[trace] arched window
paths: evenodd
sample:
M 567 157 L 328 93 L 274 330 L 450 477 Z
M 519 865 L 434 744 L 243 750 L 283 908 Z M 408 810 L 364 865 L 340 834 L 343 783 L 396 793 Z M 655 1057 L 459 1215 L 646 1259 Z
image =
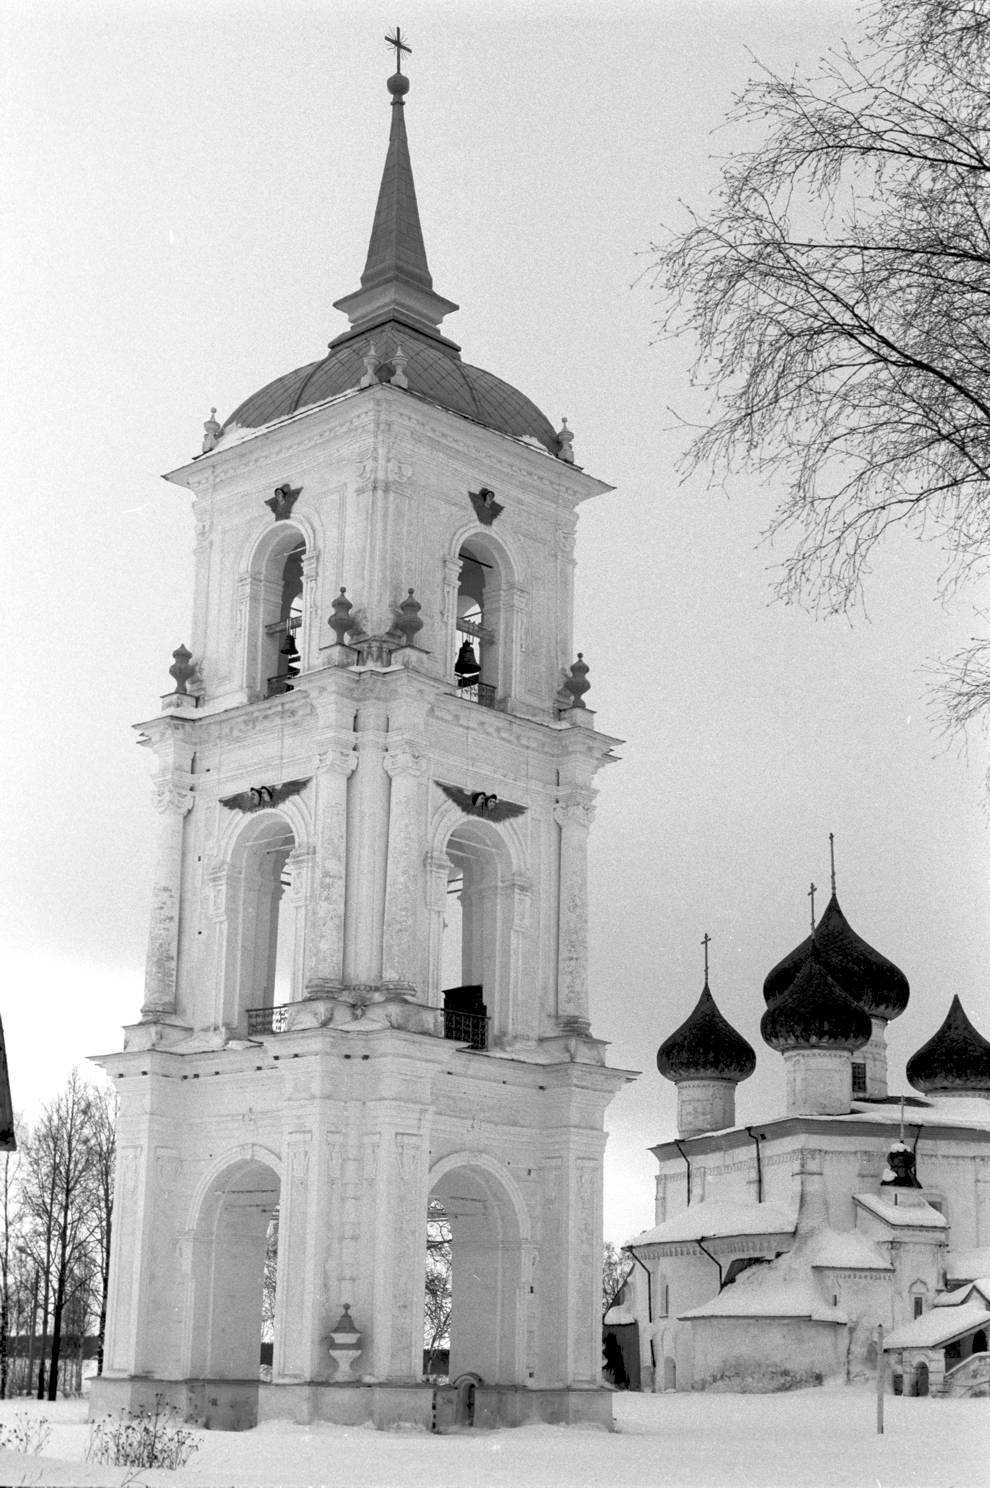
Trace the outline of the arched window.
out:
M 460 695 L 486 706 L 494 706 L 498 683 L 498 638 L 490 622 L 494 572 L 492 564 L 470 545 L 465 545 L 459 552 L 460 568 L 456 606 L 456 628 L 457 652 L 455 663 L 455 674 Z
M 512 897 L 507 890 L 511 867 L 508 851 L 494 828 L 472 821 L 459 824 L 447 842 L 447 898 L 439 973 L 444 1012 L 444 1036 L 476 1048 L 486 1048 L 494 1037 L 521 1030 L 511 1029 L 510 988 Z
M 251 698 L 273 697 L 292 690 L 293 678 L 299 673 L 303 647 L 303 562 L 306 551 L 305 541 L 298 529 L 287 524 L 256 552 L 247 583 L 247 613 L 245 629 L 245 685 Z
M 227 934 L 223 989 L 223 1008 L 218 1021 L 242 1035 L 278 1031 L 284 1020 L 283 1007 L 297 996 L 298 907 L 296 897 L 286 892 L 292 888 L 292 865 L 289 859 L 296 842 L 289 823 L 277 812 L 264 812 L 255 817 L 236 843 L 227 872 Z

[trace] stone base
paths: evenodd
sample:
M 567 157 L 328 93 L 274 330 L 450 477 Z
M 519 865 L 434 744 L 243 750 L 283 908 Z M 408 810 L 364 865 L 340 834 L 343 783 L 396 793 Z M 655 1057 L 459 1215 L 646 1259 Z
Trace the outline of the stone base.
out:
M 469 1402 L 462 1387 L 440 1385 L 289 1383 L 270 1384 L 249 1380 L 167 1380 L 137 1377 L 115 1379 L 104 1376 L 92 1382 L 89 1397 L 90 1418 L 127 1411 L 154 1409 L 157 1402 L 176 1411 L 184 1421 L 217 1430 L 246 1430 L 266 1421 L 287 1419 L 303 1425 L 320 1420 L 342 1425 L 372 1424 L 381 1431 L 404 1425 L 439 1432 L 474 1428 L 489 1429 L 540 1423 L 594 1425 L 613 1430 L 611 1390 L 541 1389 L 477 1385 Z
M 258 1422 L 259 1380 L 170 1380 L 145 1377 L 109 1378 L 105 1375 L 92 1381 L 89 1392 L 89 1416 L 91 1420 L 104 1415 L 155 1409 L 156 1405 L 174 1410 L 184 1422 L 220 1430 L 244 1430 L 253 1428 Z

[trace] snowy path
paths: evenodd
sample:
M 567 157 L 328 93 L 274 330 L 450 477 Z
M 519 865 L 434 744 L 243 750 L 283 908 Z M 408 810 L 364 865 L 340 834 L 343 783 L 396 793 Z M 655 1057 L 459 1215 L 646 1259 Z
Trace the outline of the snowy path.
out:
M 869 1390 L 836 1387 L 777 1395 L 616 1395 L 617 1433 L 541 1426 L 495 1432 L 438 1437 L 416 1431 L 385 1433 L 324 1425 L 301 1427 L 279 1422 L 245 1433 L 200 1432 L 201 1447 L 184 1470 L 143 1472 L 130 1479 L 131 1488 L 248 1488 L 248 1484 L 266 1488 L 488 1488 L 619 1488 L 982 1488 L 990 1483 L 990 1401 L 886 1400 L 886 1435 L 875 1435 L 875 1399 Z M 66 1401 L 51 1405 L 16 1400 L 0 1402 L 0 1424 L 21 1412 L 47 1415 L 54 1429 L 44 1456 L 30 1458 L 0 1450 L 0 1485 L 121 1485 L 129 1476 L 126 1470 L 89 1467 L 83 1460 L 87 1433 L 85 1402 Z

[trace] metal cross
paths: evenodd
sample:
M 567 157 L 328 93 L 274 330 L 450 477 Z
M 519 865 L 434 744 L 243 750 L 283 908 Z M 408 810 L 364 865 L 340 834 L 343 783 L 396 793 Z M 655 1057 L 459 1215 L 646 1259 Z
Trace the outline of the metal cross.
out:
M 710 935 L 706 932 L 701 943 L 704 950 L 704 962 L 705 984 L 707 987 L 709 976 L 709 964 L 708 949 L 711 939 Z
M 817 890 L 817 886 L 812 881 L 808 893 L 811 903 L 811 926 L 813 933 L 816 927 L 815 912 L 815 894 Z
M 834 845 L 834 833 L 829 832 L 830 854 L 831 880 L 831 891 L 834 897 L 836 890 L 835 858 Z
M 401 28 L 397 26 L 395 30 L 394 36 L 386 35 L 385 39 L 387 44 L 395 49 L 396 53 L 396 64 L 397 72 L 401 74 L 401 57 L 402 53 L 411 54 L 411 48 L 402 41 L 401 34 Z

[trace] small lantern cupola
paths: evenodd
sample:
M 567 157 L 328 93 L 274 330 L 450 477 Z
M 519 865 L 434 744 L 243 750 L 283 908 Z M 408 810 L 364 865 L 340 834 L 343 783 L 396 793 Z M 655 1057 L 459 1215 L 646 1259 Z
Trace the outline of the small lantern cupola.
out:
M 705 950 L 705 983 L 697 1003 L 689 1016 L 661 1045 L 657 1053 L 657 1066 L 661 1075 L 676 1084 L 678 1095 L 678 1135 L 684 1136 L 731 1127 L 735 1122 L 735 1086 L 755 1072 L 756 1058 L 753 1048 L 725 1019 L 716 1005 L 708 984 L 707 950 L 709 939 L 706 933 L 703 943 Z
M 871 1019 L 846 995 L 826 969 L 813 936 L 811 950 L 789 988 L 766 1010 L 760 1023 L 763 1040 L 783 1054 L 787 1071 L 787 1114 L 846 1114 L 851 1106 L 851 1054 L 868 1043 L 872 1032 Z
M 864 1078 L 861 1093 L 872 1098 L 884 1098 L 887 1093 L 886 1053 L 885 1031 L 887 1022 L 901 1014 L 907 1007 L 910 991 L 907 979 L 898 967 L 860 937 L 849 924 L 836 897 L 834 835 L 830 833 L 831 896 L 817 926 L 813 924 L 812 933 L 771 969 L 764 982 L 764 997 L 768 1007 L 773 1007 L 788 989 L 807 960 L 814 940 L 823 968 L 846 996 L 871 1017 L 872 1034 L 862 1056 Z
M 953 1096 L 990 1096 L 990 1044 L 977 1030 L 966 1015 L 959 998 L 955 994 L 947 1015 L 940 1028 L 907 1062 L 906 1071 L 909 1082 L 926 1095 Z

